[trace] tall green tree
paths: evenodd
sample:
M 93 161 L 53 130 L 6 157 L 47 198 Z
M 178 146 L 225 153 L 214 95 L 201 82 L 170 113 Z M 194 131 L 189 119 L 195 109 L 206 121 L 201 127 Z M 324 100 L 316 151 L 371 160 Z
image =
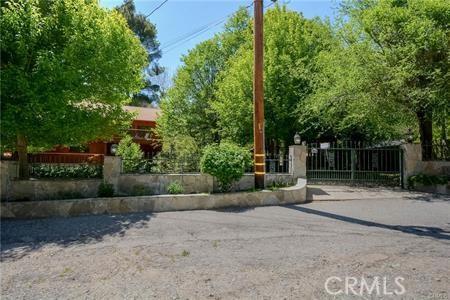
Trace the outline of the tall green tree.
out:
M 350 0 L 344 2 L 342 8 L 343 18 L 338 30 L 343 43 L 327 57 L 324 57 L 321 77 L 314 99 L 320 99 L 324 104 L 333 107 L 343 106 L 350 108 L 367 106 L 364 113 L 369 116 L 368 109 L 382 116 L 378 120 L 372 118 L 379 128 L 387 127 L 383 122 L 394 124 L 400 119 L 415 118 L 422 145 L 431 144 L 433 139 L 433 122 L 444 123 L 449 119 L 450 107 L 449 86 L 450 81 L 449 72 L 450 2 L 437 0 Z M 430 156 L 430 148 L 424 147 L 424 157 Z M 333 76 L 333 80 L 327 80 L 328 76 Z M 339 63 L 343 58 L 346 63 Z M 353 113 L 349 116 L 359 117 Z M 325 97 L 329 102 L 325 104 Z
M 124 0 L 124 3 L 120 6 L 116 8 L 125 18 L 129 27 L 137 36 L 146 50 L 149 64 L 144 68 L 145 86 L 143 90 L 133 95 L 132 100 L 132 105 L 145 106 L 158 103 L 162 95 L 164 87 L 160 86 L 155 78 L 164 72 L 164 68 L 159 65 L 158 61 L 161 57 L 160 45 L 157 39 L 157 30 L 155 25 L 147 19 L 145 15 L 136 11 L 134 0 Z
M 170 140 L 177 136 L 184 135 L 194 138 L 201 147 L 219 140 L 217 122 L 217 115 L 211 105 L 215 98 L 216 85 L 218 76 L 228 65 L 241 45 L 251 40 L 251 34 L 250 17 L 246 9 L 241 9 L 227 21 L 224 31 L 210 39 L 199 44 L 182 58 L 183 64 L 177 72 L 173 80 L 173 85 L 161 103 L 162 115 L 158 120 L 158 130 L 163 139 Z
M 311 73 L 313 69 L 315 57 L 322 51 L 329 49 L 333 43 L 333 38 L 330 25 L 317 19 L 311 20 L 306 19 L 300 14 L 283 7 L 278 6 L 266 12 L 264 22 L 264 73 L 265 127 L 266 144 L 271 143 L 285 145 L 290 142 L 298 128 L 298 116 L 295 111 L 296 107 L 303 102 L 311 90 Z M 246 46 L 241 47 L 226 70 L 221 74 L 213 107 L 218 116 L 219 131 L 222 138 L 232 140 L 242 145 L 251 143 L 253 139 L 253 119 L 252 92 L 253 56 L 252 39 L 248 39 Z
M 80 0 L 48 1 L 43 0 L 16 0 L 2 2 L 0 26 L 1 50 L 1 100 L 1 145 L 15 148 L 19 152 L 20 174 L 23 178 L 28 176 L 27 159 L 27 150 L 29 146 L 46 147 L 58 144 L 79 144 L 98 138 L 109 138 L 119 130 L 127 126 L 131 116 L 123 111 L 122 106 L 130 101 L 130 95 L 140 90 L 143 85 L 142 70 L 147 63 L 147 53 L 128 26 L 124 18 L 118 12 L 102 9 L 96 1 Z
M 364 61 L 375 60 L 370 47 L 367 43 L 359 43 L 355 45 L 347 45 L 337 44 L 329 51 L 325 51 L 318 55 L 312 77 L 313 92 L 309 94 L 305 102 L 299 104 L 297 108 L 299 119 L 299 129 L 301 136 L 310 141 L 319 140 L 327 141 L 334 140 L 352 140 L 376 142 L 377 141 L 397 139 L 403 135 L 412 123 L 411 118 L 406 111 L 391 101 L 385 101 L 382 106 L 375 96 L 368 91 L 372 83 L 368 79 L 371 75 L 372 70 L 361 63 L 358 57 L 364 57 Z

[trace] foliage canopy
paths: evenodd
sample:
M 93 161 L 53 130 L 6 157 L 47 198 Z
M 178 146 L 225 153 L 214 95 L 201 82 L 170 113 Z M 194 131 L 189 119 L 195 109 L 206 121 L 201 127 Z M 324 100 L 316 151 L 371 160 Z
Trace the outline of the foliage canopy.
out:
M 14 1 L 2 1 L 0 26 L 1 46 L 1 112 L 1 137 L 2 145 L 16 148 L 19 152 L 19 158 L 23 163 L 28 146 L 49 147 L 58 144 L 78 144 L 97 139 L 107 139 L 128 126 L 131 116 L 123 111 L 122 106 L 130 101 L 130 95 L 142 89 L 142 70 L 147 63 L 146 53 L 139 41 L 128 27 L 124 18 L 117 12 L 101 8 L 97 1 L 77 0 L 52 1 L 40 0 L 16 0 Z M 26 176 L 26 169 L 21 167 L 21 174 Z
M 446 139 L 450 120 L 449 35 L 450 2 L 437 0 L 346 0 L 341 3 L 340 17 L 333 23 L 316 19 L 306 19 L 300 14 L 278 5 L 266 12 L 264 21 L 265 27 L 264 80 L 265 96 L 266 144 L 289 142 L 297 131 L 308 141 L 322 140 L 327 141 L 350 139 L 373 142 L 402 139 L 408 127 L 414 129 L 423 144 L 431 143 L 432 139 Z M 252 78 L 253 58 L 251 29 L 252 21 L 246 10 L 242 10 L 232 17 L 223 32 L 196 46 L 183 60 L 184 64 L 176 74 L 174 85 L 161 105 L 164 118 L 159 130 L 163 137 L 180 133 L 191 136 L 202 146 L 227 139 L 243 146 L 252 143 Z M 229 38 L 233 43 L 225 43 Z

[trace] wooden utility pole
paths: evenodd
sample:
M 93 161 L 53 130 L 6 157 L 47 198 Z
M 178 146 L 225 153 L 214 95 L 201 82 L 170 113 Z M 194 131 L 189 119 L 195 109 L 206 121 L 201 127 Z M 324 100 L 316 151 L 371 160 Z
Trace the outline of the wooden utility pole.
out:
M 264 125 L 264 99 L 263 76 L 263 0 L 254 0 L 254 65 L 253 88 L 254 121 L 254 164 L 255 188 L 261 189 L 265 187 L 265 148 Z

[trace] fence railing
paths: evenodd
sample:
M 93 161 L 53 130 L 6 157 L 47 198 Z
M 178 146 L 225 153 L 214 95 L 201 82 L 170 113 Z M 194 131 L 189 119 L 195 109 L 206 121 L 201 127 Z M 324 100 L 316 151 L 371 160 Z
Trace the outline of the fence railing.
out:
M 439 143 L 429 144 L 422 145 L 422 160 L 425 161 L 430 161 L 434 160 L 441 161 L 450 161 L 450 143 L 444 142 L 443 143 Z
M 265 170 L 266 174 L 286 174 L 290 172 L 291 159 L 289 155 L 267 154 L 266 153 L 265 164 Z M 255 172 L 254 171 L 254 166 L 252 165 L 245 171 L 249 173 Z
M 129 173 L 140 174 L 154 174 L 195 173 L 200 173 L 199 158 L 194 157 L 187 159 L 182 160 L 169 158 L 153 157 L 154 158 L 132 159 L 122 159 L 122 167 L 121 172 L 131 174 Z
M 291 164 L 291 157 L 288 155 L 267 155 L 266 158 L 265 162 L 266 168 L 266 173 L 289 173 L 289 169 Z
M 153 141 L 157 140 L 157 136 L 155 134 L 153 130 L 149 129 L 141 129 L 131 128 L 133 129 L 128 129 L 128 133 L 132 136 L 134 140 L 143 141 Z
M 30 163 L 65 164 L 69 163 L 78 164 L 86 164 L 99 165 L 103 164 L 104 160 L 104 154 L 82 153 L 54 153 L 48 152 L 50 153 L 38 153 L 28 154 L 28 162 Z M 17 157 L 14 158 L 17 159 Z
M 345 144 L 323 143 L 315 143 L 308 146 L 307 167 L 307 176 L 308 180 L 320 182 L 323 181 L 328 181 L 360 183 L 372 182 L 386 183 L 398 186 L 401 182 L 402 162 L 402 150 L 397 146 L 377 145 L 373 146 L 365 145 L 361 143 Z
M 102 178 L 103 172 L 104 154 L 80 153 L 50 153 L 36 153 L 28 154 L 28 165 L 30 177 L 35 178 Z M 12 160 L 18 161 L 17 152 L 10 158 Z M 19 172 L 19 166 L 17 163 L 17 175 Z
M 192 156 L 188 159 L 179 159 L 163 157 L 158 157 L 138 159 L 122 159 L 122 167 L 121 172 L 127 174 L 167 174 L 200 173 L 200 156 Z M 268 155 L 266 158 L 266 173 L 289 173 L 290 159 L 289 155 Z M 253 172 L 253 165 L 248 168 L 244 171 L 249 173 Z

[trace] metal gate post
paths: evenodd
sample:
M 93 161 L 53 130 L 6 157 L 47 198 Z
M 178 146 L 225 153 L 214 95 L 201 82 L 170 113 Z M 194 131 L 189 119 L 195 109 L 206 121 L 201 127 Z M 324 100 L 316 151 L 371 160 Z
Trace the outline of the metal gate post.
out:
M 403 148 L 401 147 L 399 147 L 399 159 L 400 183 L 401 188 L 404 189 L 405 187 L 404 180 L 405 182 L 404 178 L 403 161 Z
M 355 149 L 352 148 L 351 151 L 351 181 L 354 181 L 355 177 L 356 163 L 356 153 Z

